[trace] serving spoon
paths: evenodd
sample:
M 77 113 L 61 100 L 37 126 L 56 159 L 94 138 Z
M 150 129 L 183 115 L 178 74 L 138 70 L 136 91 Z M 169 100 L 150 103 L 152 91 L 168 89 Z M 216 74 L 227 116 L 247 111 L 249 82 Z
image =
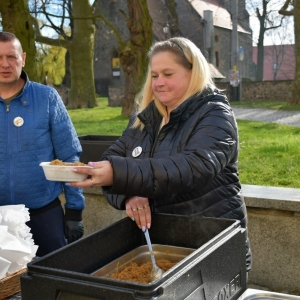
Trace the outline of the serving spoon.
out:
M 146 229 L 145 228 L 144 232 L 148 247 L 150 254 L 150 256 L 152 263 L 151 277 L 153 280 L 158 278 L 162 276 L 163 272 L 162 271 L 156 264 L 155 258 L 154 256 L 151 242 L 148 230 Z

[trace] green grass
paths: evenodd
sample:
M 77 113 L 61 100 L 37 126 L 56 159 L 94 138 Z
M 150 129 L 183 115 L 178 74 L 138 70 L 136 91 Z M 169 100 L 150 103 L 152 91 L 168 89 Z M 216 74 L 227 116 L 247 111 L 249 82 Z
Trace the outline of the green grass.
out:
M 300 140 L 300 128 L 281 125 L 273 123 L 266 123 L 238 120 L 240 143 L 239 168 L 241 183 L 246 184 L 287 187 L 300 188 L 300 174 L 299 170 L 300 162 L 299 148 Z M 92 109 L 68 110 L 78 135 L 121 135 L 128 122 L 128 118 L 121 115 L 121 107 L 108 107 L 108 103 L 107 98 L 100 98 L 98 101 L 99 106 Z
M 76 129 L 78 136 L 85 135 L 120 135 L 126 127 L 128 122 L 129 118 L 121 115 L 121 107 L 109 107 L 107 98 L 98 98 L 98 106 L 92 109 L 84 109 L 68 110 L 69 114 Z
M 290 105 L 285 102 L 275 101 L 236 101 L 229 103 L 232 105 L 231 106 L 243 108 L 262 108 L 266 109 L 283 110 L 289 110 L 291 111 L 300 110 L 300 105 Z
M 261 185 L 300 188 L 300 174 L 299 169 L 300 159 L 299 152 L 300 128 L 293 127 L 271 123 L 265 123 L 240 120 L 238 121 L 240 141 L 239 166 L 239 170 L 241 182 L 245 184 Z

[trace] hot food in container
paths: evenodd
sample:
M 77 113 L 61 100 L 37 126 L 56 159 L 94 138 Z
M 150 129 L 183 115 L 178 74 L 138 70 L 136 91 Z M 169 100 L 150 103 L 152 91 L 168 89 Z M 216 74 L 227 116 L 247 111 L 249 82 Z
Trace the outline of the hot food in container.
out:
M 27 272 L 21 278 L 22 300 L 37 300 L 44 299 L 71 300 L 78 299 L 149 300 L 196 300 L 217 299 L 236 300 L 246 291 L 246 260 L 245 231 L 240 225 L 239 221 L 223 219 L 206 218 L 199 216 L 187 216 L 160 214 L 153 214 L 150 232 L 154 255 L 157 261 L 163 258 L 176 263 L 159 278 L 147 283 L 134 282 L 110 277 L 112 273 L 120 270 L 131 262 L 143 263 L 150 259 L 144 234 L 131 219 L 127 217 L 116 222 L 77 241 L 36 260 L 27 264 Z
M 91 168 L 91 167 L 85 164 L 79 162 L 69 163 L 63 163 L 58 160 L 54 160 L 56 161 L 48 162 L 43 162 L 39 164 L 43 168 L 46 179 L 52 181 L 69 182 L 73 182 L 85 180 L 88 176 L 87 174 L 80 174 L 73 171 L 71 171 L 75 168 Z

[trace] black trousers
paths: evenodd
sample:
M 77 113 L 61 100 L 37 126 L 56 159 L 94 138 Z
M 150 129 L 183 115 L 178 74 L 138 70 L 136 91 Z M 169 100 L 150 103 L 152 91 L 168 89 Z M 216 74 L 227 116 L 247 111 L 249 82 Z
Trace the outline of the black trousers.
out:
M 32 213 L 29 209 L 30 216 L 30 220 L 26 223 L 31 229 L 32 237 L 34 241 L 35 245 L 39 246 L 37 251 L 36 256 L 40 257 L 45 255 L 66 245 L 67 244 L 65 236 L 64 227 L 64 213 L 61 205 L 57 205 L 48 209 Z

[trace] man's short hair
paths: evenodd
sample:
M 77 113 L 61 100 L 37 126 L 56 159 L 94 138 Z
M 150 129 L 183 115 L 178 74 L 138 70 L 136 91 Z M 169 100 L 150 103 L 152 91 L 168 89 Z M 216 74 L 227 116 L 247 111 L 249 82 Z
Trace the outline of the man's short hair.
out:
M 16 38 L 16 37 L 13 33 L 7 32 L 0 32 L 0 41 L 2 42 L 6 42 L 11 41 L 18 38 Z
M 22 50 L 23 52 L 22 46 L 19 40 L 13 33 L 7 32 L 2 31 L 1 33 L 0 31 L 0 42 L 8 42 L 16 40 L 20 45 L 21 52 Z

